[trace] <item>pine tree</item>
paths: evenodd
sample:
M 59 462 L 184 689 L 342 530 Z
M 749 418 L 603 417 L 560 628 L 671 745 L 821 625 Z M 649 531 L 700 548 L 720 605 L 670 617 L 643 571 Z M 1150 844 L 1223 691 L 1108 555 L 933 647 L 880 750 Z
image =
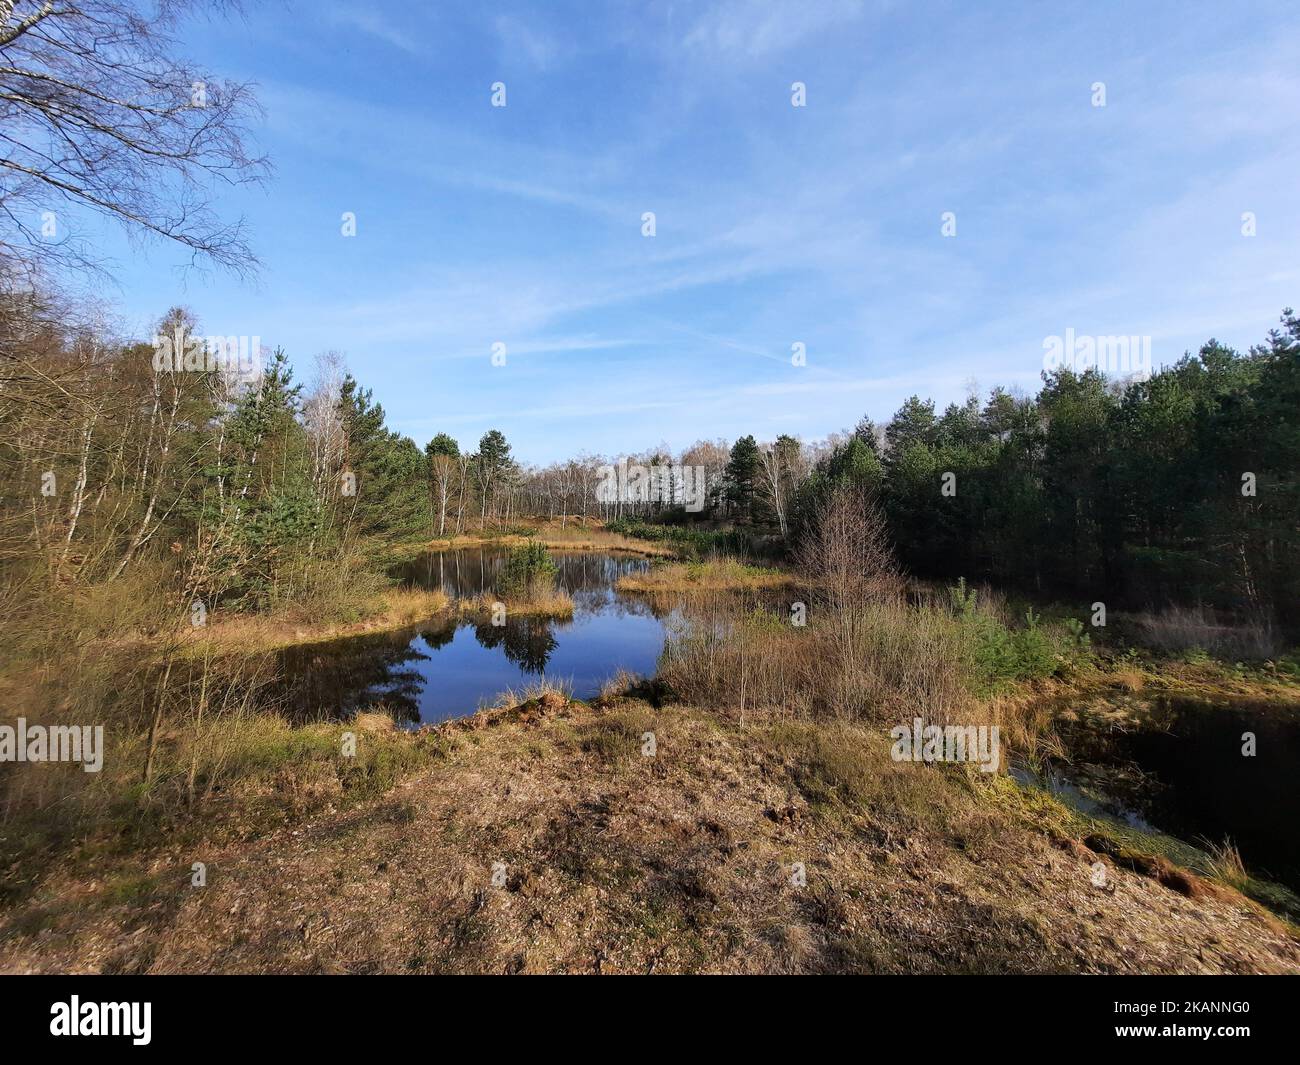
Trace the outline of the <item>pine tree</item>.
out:
M 732 448 L 724 476 L 724 496 L 739 520 L 752 522 L 754 518 L 754 502 L 760 475 L 760 459 L 758 445 L 751 434 L 737 440 Z

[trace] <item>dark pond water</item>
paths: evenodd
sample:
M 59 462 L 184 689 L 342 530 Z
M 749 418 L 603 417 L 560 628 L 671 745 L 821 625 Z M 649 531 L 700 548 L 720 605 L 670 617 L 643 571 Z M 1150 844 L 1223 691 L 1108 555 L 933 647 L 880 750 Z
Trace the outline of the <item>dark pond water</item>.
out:
M 1141 727 L 1122 730 L 1080 724 L 1064 732 L 1072 763 L 1053 767 L 1049 783 L 1068 794 L 1079 806 L 1096 808 L 1138 826 L 1150 826 L 1192 843 L 1233 841 L 1249 869 L 1300 891 L 1300 708 L 1247 702 L 1217 703 L 1165 698 L 1153 701 Z M 1255 734 L 1255 756 L 1243 756 L 1244 733 Z
M 431 723 L 471 713 L 509 689 L 518 690 L 543 677 L 568 684 L 577 698 L 590 698 L 621 669 L 647 676 L 653 675 L 664 640 L 664 623 L 646 602 L 614 591 L 617 577 L 645 570 L 647 560 L 627 554 L 551 553 L 559 571 L 559 583 L 575 600 L 573 620 L 507 617 L 505 625 L 473 624 L 458 620 L 432 622 L 407 630 L 345 639 L 286 650 L 280 655 L 284 699 L 305 717 L 332 713 L 343 717 L 380 702 L 408 724 Z M 428 553 L 401 567 L 394 575 L 407 585 L 443 590 L 455 598 L 470 598 L 492 590 L 506 555 L 502 549 L 473 549 Z

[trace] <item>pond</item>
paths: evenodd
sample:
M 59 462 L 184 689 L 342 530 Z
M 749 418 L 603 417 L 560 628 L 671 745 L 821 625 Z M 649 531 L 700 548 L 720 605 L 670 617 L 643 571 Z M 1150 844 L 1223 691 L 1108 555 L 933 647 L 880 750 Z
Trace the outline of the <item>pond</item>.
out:
M 649 563 L 639 556 L 588 552 L 551 552 L 559 571 L 558 584 L 575 600 L 573 619 L 509 617 L 501 627 L 457 618 L 435 619 L 407 630 L 355 637 L 287 649 L 279 655 L 283 700 L 304 716 L 331 714 L 342 717 L 381 703 L 405 725 L 432 723 L 471 713 L 509 690 L 518 691 L 542 678 L 566 684 L 577 698 L 591 698 L 621 669 L 644 676 L 653 676 L 664 641 L 664 619 L 645 601 L 618 593 L 613 586 L 621 575 L 643 572 Z M 443 591 L 454 598 L 471 598 L 491 591 L 508 551 L 487 547 L 426 553 L 393 573 L 403 585 Z
M 1295 775 L 1300 764 L 1300 708 L 1242 700 L 1215 702 L 1159 697 L 1149 702 L 1137 721 L 1118 727 L 1103 727 L 1087 720 L 1062 727 L 1071 760 L 1051 765 L 1045 783 L 1085 810 L 1107 814 L 1138 827 L 1149 827 L 1194 844 L 1233 842 L 1249 870 L 1300 891 L 1300 786 Z M 1242 755 L 1247 733 L 1254 735 L 1254 756 Z

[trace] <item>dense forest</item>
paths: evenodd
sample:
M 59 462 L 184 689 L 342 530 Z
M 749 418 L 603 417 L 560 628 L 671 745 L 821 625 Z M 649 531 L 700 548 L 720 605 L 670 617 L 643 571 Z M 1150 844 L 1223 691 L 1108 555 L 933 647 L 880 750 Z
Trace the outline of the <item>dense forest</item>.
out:
M 819 464 L 804 492 L 838 477 L 862 478 L 880 490 L 896 550 L 913 571 L 939 576 L 976 576 L 1032 589 L 1132 607 L 1198 602 L 1267 617 L 1274 612 L 1290 627 L 1300 621 L 1300 320 L 1288 310 L 1279 329 L 1244 356 L 1213 342 L 1142 382 L 1114 383 L 1097 372 L 1053 371 L 1034 398 L 1019 398 L 996 388 L 983 405 L 974 397 L 937 415 L 933 404 L 913 397 L 877 435 L 869 425 Z M 950 472 L 951 496 L 940 492 L 944 474 Z

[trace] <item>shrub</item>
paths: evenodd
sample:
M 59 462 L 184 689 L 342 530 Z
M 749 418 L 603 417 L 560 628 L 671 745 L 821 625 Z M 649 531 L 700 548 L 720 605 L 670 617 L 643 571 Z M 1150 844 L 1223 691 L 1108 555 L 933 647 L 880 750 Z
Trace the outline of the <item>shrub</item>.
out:
M 505 562 L 497 584 L 497 592 L 504 596 L 522 598 L 540 597 L 549 594 L 554 588 L 558 572 L 544 545 L 532 541 L 512 549 Z
M 1072 617 L 1066 619 L 1065 626 L 1070 638 L 1073 647 L 1082 652 L 1088 651 L 1091 646 L 1091 637 L 1086 631 L 1084 623 L 1078 619 Z
M 1012 630 L 993 613 L 979 606 L 977 593 L 962 580 L 950 590 L 950 598 L 954 611 L 968 635 L 970 659 L 977 677 L 986 687 L 1010 680 L 1023 680 L 1049 676 L 1056 672 L 1065 659 L 1054 638 L 1040 625 L 1041 619 L 1030 607 L 1025 616 L 1025 627 Z
M 766 709 L 791 714 L 829 714 L 840 718 L 888 721 L 907 720 L 915 712 L 940 723 L 969 710 L 963 629 L 947 611 L 910 607 L 898 601 L 887 600 L 857 605 L 848 620 L 814 610 L 803 627 L 792 625 L 788 616 L 753 604 L 748 608 L 702 595 L 684 603 L 671 623 L 659 675 L 677 696 L 692 704 L 721 709 Z

